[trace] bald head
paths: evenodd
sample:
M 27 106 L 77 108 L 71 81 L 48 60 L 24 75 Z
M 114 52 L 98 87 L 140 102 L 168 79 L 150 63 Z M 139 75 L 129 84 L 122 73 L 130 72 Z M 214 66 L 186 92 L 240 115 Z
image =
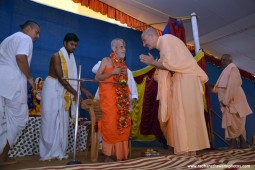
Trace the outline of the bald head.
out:
M 142 33 L 142 37 L 144 35 L 151 35 L 158 36 L 157 31 L 153 28 L 148 28 Z
M 223 54 L 221 58 L 221 63 L 223 68 L 227 67 L 231 62 L 232 64 L 232 58 L 230 54 Z
M 143 44 L 143 46 L 149 48 L 151 51 L 151 49 L 156 48 L 157 43 L 159 36 L 157 32 L 154 28 L 147 28 L 142 34 L 141 36 Z

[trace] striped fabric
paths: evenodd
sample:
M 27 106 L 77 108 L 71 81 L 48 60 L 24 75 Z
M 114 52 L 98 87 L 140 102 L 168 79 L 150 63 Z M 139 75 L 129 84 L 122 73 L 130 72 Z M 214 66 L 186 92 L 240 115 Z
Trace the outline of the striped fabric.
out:
M 255 149 L 244 149 L 240 150 L 218 151 L 205 153 L 200 155 L 191 157 L 185 156 L 179 156 L 173 155 L 153 157 L 143 157 L 120 162 L 104 163 L 96 163 L 75 165 L 57 166 L 52 167 L 32 168 L 26 170 L 30 170 L 73 170 L 84 170 L 82 169 L 91 170 L 124 170 L 122 169 L 129 170 L 163 170 L 176 169 L 181 170 L 194 169 L 198 170 L 203 169 L 227 169 L 229 168 L 233 170 L 244 168 L 242 169 L 255 169 Z

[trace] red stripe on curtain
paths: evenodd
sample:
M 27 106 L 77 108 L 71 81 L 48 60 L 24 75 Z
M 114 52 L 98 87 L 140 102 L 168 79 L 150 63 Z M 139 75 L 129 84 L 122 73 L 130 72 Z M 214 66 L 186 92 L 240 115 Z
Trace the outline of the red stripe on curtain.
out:
M 127 24 L 128 27 L 138 27 L 136 29 L 136 30 L 143 31 L 151 26 L 143 26 L 141 25 L 146 25 L 145 23 L 138 20 L 122 12 L 117 9 L 106 4 L 98 0 L 73 0 L 73 2 L 78 3 L 79 3 L 83 6 L 85 6 L 96 12 L 99 12 L 104 15 L 107 15 L 107 17 L 114 19 L 121 22 L 123 24 Z M 142 26 L 140 27 L 137 26 Z

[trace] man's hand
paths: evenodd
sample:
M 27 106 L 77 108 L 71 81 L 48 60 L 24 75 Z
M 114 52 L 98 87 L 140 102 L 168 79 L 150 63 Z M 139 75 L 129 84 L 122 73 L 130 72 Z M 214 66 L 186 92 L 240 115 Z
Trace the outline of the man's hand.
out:
M 139 57 L 141 62 L 148 65 L 153 65 L 153 62 L 155 62 L 154 58 L 149 52 L 148 55 L 141 54 Z
M 74 95 L 73 93 L 74 98 L 73 96 L 73 101 L 77 101 L 78 95 L 78 93 L 76 91 Z
M 35 88 L 35 83 L 29 69 L 29 66 L 27 58 L 29 58 L 25 55 L 17 55 L 16 57 L 16 61 L 18 66 L 21 71 L 26 77 L 28 82 L 32 87 L 33 88 Z
M 78 97 L 78 93 L 75 94 L 77 95 L 74 95 L 73 101 L 77 101 Z M 79 104 L 82 103 L 83 99 L 81 95 L 79 97 Z
M 127 75 L 127 69 L 125 68 L 121 68 L 121 73 L 119 74 L 126 75 Z
M 121 74 L 122 70 L 122 68 L 121 67 L 117 67 L 113 69 L 111 73 L 112 75 L 115 74 Z
M 30 78 L 29 77 L 28 82 L 32 88 L 33 89 L 35 89 L 36 86 L 34 81 L 33 78 Z

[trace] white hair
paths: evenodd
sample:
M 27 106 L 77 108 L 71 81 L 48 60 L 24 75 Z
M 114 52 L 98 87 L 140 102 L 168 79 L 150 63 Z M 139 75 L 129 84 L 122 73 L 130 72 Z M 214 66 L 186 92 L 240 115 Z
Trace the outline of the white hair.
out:
M 116 47 L 118 42 L 118 41 L 122 41 L 125 46 L 125 41 L 123 39 L 119 38 L 116 38 L 112 40 L 111 43 L 111 48 Z

